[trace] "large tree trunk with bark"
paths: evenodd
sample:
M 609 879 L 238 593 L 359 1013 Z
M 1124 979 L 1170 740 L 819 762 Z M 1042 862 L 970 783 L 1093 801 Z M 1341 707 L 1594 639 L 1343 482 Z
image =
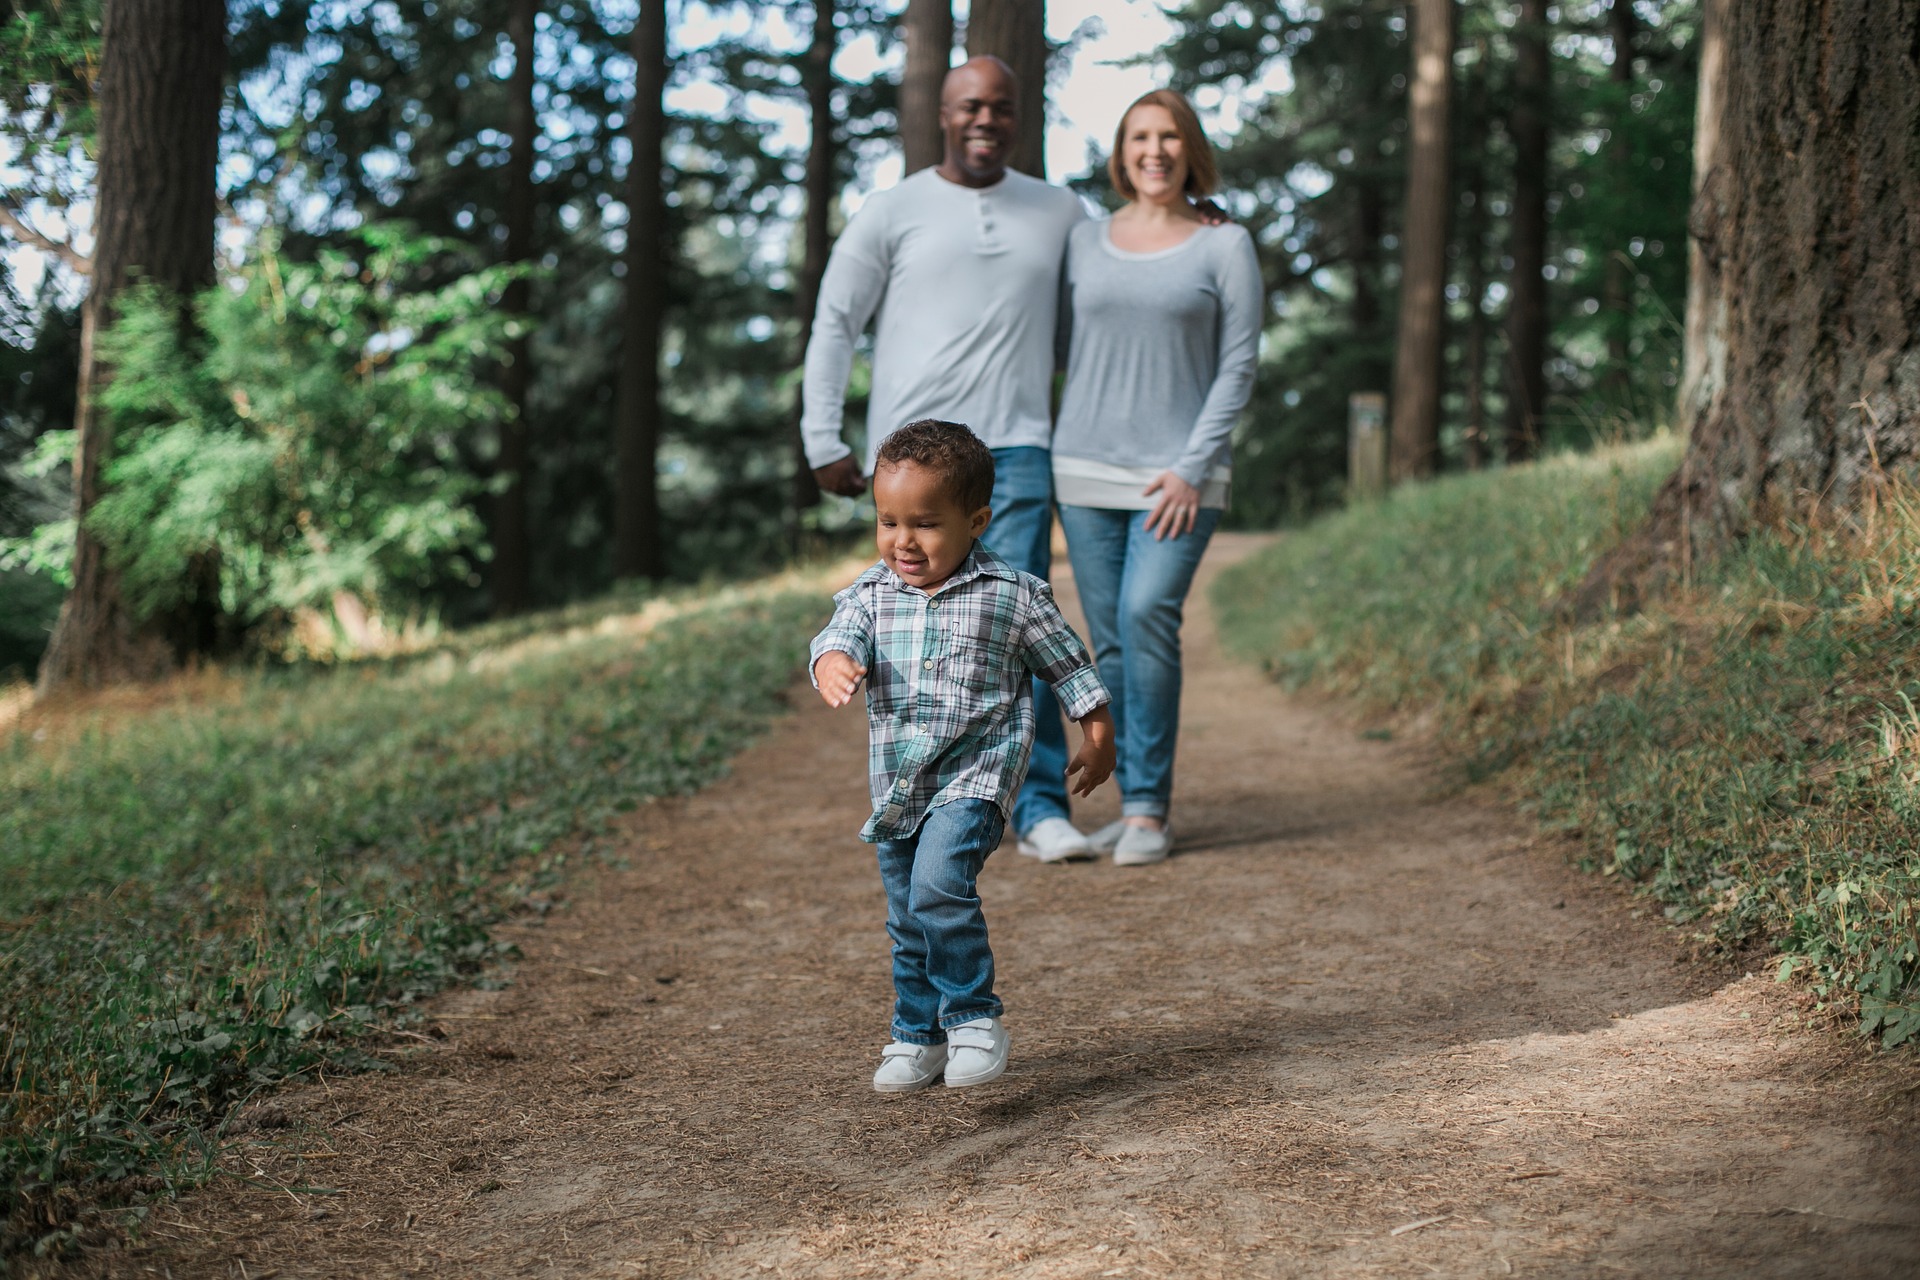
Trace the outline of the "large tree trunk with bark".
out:
M 627 126 L 632 155 L 627 183 L 628 224 L 624 260 L 626 271 L 622 359 L 616 407 L 616 459 L 614 529 L 614 571 L 617 578 L 660 578 L 664 572 L 659 523 L 657 456 L 661 422 L 659 371 L 666 283 L 666 211 L 663 187 L 664 114 L 663 99 L 667 73 L 665 0 L 643 0 L 630 42 L 637 68 L 635 94 Z
M 86 529 L 86 520 L 102 492 L 103 467 L 112 449 L 112 430 L 97 401 L 110 372 L 95 357 L 97 335 L 114 320 L 116 295 L 136 277 L 188 297 L 213 281 L 217 146 L 226 64 L 226 12 L 223 0 L 116 0 L 105 5 L 98 96 L 99 159 L 94 208 L 95 242 L 90 292 L 83 313 L 75 470 L 75 510 L 79 523 L 73 562 L 74 582 L 39 670 L 42 694 L 62 688 L 152 677 L 168 669 L 203 637 L 168 635 L 163 620 L 135 618 L 127 608 L 104 546 Z M 183 309 L 183 337 L 190 323 Z
M 1401 233 L 1402 262 L 1390 440 L 1390 477 L 1396 482 L 1432 475 L 1438 454 L 1449 203 L 1449 115 L 1452 76 L 1453 0 L 1416 0 L 1408 113 L 1410 148 L 1405 216 Z
M 835 0 L 815 0 L 813 37 L 802 69 L 809 103 L 811 137 L 807 163 L 803 261 L 795 297 L 799 326 L 797 363 L 802 363 L 810 336 L 820 286 L 831 244 L 831 214 L 835 193 L 835 142 L 832 109 L 832 60 L 836 49 Z M 798 513 L 816 505 L 821 494 L 806 455 L 799 425 L 802 397 L 798 392 L 790 434 L 794 470 L 791 490 L 796 538 L 799 526 Z
M 1009 161 L 1010 168 L 1045 179 L 1044 141 L 1046 118 L 1046 76 L 1048 52 L 1045 34 L 1045 0 L 973 0 L 965 32 L 968 57 L 997 56 L 1009 65 L 1014 75 L 1020 96 L 1019 135 Z
M 493 527 L 492 602 L 495 616 L 511 616 L 528 608 L 531 594 L 531 543 L 527 481 L 530 468 L 529 403 L 531 340 L 525 332 L 509 342 L 507 366 L 502 370 L 502 390 L 514 413 L 502 424 L 498 469 L 507 486 L 496 496 Z M 535 120 L 534 40 L 538 0 L 513 0 L 508 19 L 509 36 L 515 48 L 515 66 L 509 83 L 508 126 L 512 141 L 506 176 L 505 210 L 506 260 L 521 267 L 532 260 L 536 195 L 533 176 Z M 529 284 L 523 277 L 509 284 L 502 302 L 507 312 L 524 317 L 529 311 Z
M 899 128 L 904 151 L 905 171 L 909 174 L 940 163 L 945 146 L 939 120 L 939 105 L 944 79 L 950 67 L 954 35 L 952 0 L 908 0 L 903 21 L 906 49 L 906 61 L 900 89 Z
M 1484 467 L 1489 458 L 1486 405 L 1486 367 L 1489 325 L 1486 304 L 1488 285 L 1487 245 L 1488 227 L 1488 185 L 1484 146 L 1476 140 L 1466 145 L 1467 159 L 1462 177 L 1466 189 L 1460 241 L 1463 264 L 1463 288 L 1468 310 L 1461 352 L 1464 411 L 1463 448 L 1465 466 L 1474 471 Z M 1469 79 L 1463 116 L 1468 129 L 1485 120 L 1487 44 L 1480 40 L 1473 76 Z
M 1810 0 L 1716 0 L 1707 13 L 1725 44 L 1722 80 L 1703 67 L 1702 83 L 1719 107 L 1691 221 L 1704 266 L 1688 322 L 1689 449 L 1640 534 L 1596 569 L 1578 603 L 1590 608 L 1607 599 L 1630 604 L 1648 588 L 1775 519 L 1835 519 L 1873 508 L 1895 474 L 1913 475 L 1920 456 L 1920 132 L 1914 121 L 1920 98 L 1920 7 L 1821 4 Z
M 1545 367 L 1547 323 L 1545 264 L 1547 234 L 1548 138 L 1550 58 L 1547 0 L 1521 0 L 1519 22 L 1512 35 L 1515 60 L 1513 101 L 1507 125 L 1515 148 L 1514 199 L 1509 223 L 1511 268 L 1507 319 L 1506 404 L 1503 450 L 1508 461 L 1526 460 L 1537 451 L 1545 407 Z

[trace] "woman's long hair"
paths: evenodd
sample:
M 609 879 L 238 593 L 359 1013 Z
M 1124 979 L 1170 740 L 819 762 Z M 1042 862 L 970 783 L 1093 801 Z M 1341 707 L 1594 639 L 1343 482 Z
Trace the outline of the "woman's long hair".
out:
M 1181 141 L 1187 168 L 1187 177 L 1183 190 L 1190 198 L 1212 195 L 1219 188 L 1218 170 L 1213 151 L 1195 111 L 1183 94 L 1169 89 L 1158 89 L 1144 94 L 1128 107 L 1121 117 L 1108 163 L 1108 173 L 1114 187 L 1126 200 L 1136 199 L 1137 193 L 1125 172 L 1121 156 L 1130 115 L 1141 106 L 1161 106 L 1170 113 Z

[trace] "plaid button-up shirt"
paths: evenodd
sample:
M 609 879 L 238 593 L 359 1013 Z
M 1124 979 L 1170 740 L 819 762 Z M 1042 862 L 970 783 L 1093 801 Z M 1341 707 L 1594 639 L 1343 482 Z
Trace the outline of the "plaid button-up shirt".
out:
M 869 772 L 874 811 L 859 835 L 869 843 L 911 836 L 933 806 L 960 798 L 990 799 L 1006 815 L 1027 768 L 1036 726 L 1029 673 L 1050 683 L 1068 717 L 1078 720 L 1111 700 L 1085 646 L 1063 619 L 1046 581 L 1015 569 L 978 541 L 961 568 L 932 595 L 902 581 L 881 561 L 836 595 L 836 613 L 811 645 L 810 670 L 829 649 L 845 652 L 866 669 L 870 738 Z

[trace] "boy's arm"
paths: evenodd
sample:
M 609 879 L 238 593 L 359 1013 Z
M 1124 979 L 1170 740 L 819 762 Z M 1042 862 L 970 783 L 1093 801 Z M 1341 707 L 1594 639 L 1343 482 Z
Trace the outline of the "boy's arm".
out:
M 810 679 L 829 706 L 838 707 L 849 702 L 860 681 L 867 673 L 872 651 L 873 617 L 860 597 L 857 584 L 835 595 L 835 611 L 827 626 L 814 638 L 810 646 Z
M 1111 695 L 1100 679 L 1089 651 L 1060 613 L 1049 587 L 1036 581 L 1019 639 L 1021 659 L 1031 672 L 1051 684 L 1066 716 L 1080 724 L 1083 742 L 1065 770 L 1069 779 L 1078 774 L 1071 789 L 1075 796 L 1087 796 L 1112 775 L 1115 765 L 1114 725 L 1108 707 Z
M 1022 609 L 1022 621 L 1016 637 L 1019 659 L 1034 675 L 1051 684 L 1066 716 L 1080 722 L 1093 711 L 1110 703 L 1110 694 L 1098 674 L 1088 648 L 1065 621 L 1048 586 L 1036 579 L 1030 582 L 1031 592 Z

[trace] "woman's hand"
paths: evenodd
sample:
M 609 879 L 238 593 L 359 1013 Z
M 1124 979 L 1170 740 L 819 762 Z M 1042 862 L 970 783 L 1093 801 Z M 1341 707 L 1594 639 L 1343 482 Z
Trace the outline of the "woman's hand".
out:
M 1163 473 L 1142 491 L 1145 496 L 1161 495 L 1149 514 L 1144 527 L 1159 540 L 1178 537 L 1193 530 L 1200 505 L 1200 491 L 1172 471 Z

